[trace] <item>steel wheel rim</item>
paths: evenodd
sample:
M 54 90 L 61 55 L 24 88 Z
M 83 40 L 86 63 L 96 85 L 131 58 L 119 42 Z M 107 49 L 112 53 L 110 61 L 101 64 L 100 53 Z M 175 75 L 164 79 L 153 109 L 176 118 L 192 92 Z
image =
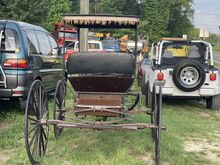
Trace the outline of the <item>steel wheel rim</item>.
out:
M 198 83 L 199 77 L 199 73 L 197 69 L 193 67 L 192 67 L 188 66 L 190 67 L 185 67 L 180 73 L 180 79 L 184 85 L 185 84 L 187 86 L 194 86 Z
M 47 100 L 47 96 L 44 90 L 42 83 L 38 80 L 31 85 L 30 91 L 31 91 L 28 96 L 25 114 L 25 130 L 24 132 L 26 149 L 29 159 L 30 160 L 32 164 L 36 164 L 40 162 L 46 151 L 48 139 L 49 127 L 46 125 L 39 124 L 42 119 L 46 120 L 49 116 L 48 109 Z

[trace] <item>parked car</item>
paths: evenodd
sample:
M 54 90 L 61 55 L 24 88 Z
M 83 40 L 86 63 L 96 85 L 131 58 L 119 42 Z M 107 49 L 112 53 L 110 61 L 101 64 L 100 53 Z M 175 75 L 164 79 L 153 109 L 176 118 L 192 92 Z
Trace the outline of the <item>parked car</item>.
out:
M 56 42 L 50 34 L 50 33 L 41 27 L 26 23 L 9 20 L 0 20 L 0 99 L 19 99 L 24 107 L 25 101 L 30 85 L 34 80 L 38 79 L 42 81 L 45 86 L 45 90 L 48 92 L 55 90 L 55 86 L 57 81 L 64 77 L 65 73 L 63 67 L 63 58 L 60 54 L 59 48 Z
M 142 60 L 139 62 L 138 63 L 138 69 L 137 76 L 138 86 L 141 86 L 141 91 L 144 92 L 145 90 L 144 91 L 144 86 L 142 86 L 144 84 L 145 80 L 145 73 L 148 69 L 149 71 L 150 63 L 150 58 L 148 56 L 144 56 Z
M 103 48 L 103 45 L 101 41 L 91 40 L 89 40 L 88 43 L 88 51 L 91 52 L 105 52 Z M 67 50 L 65 54 L 65 60 L 67 60 L 70 55 L 76 53 L 80 52 L 79 51 L 79 41 L 75 41 L 74 44 L 71 45 L 74 45 L 73 49 L 67 49 Z
M 152 92 L 155 79 L 158 81 L 165 81 L 165 85 L 163 86 L 162 91 L 163 96 L 168 97 L 174 97 L 204 99 L 206 100 L 207 108 L 212 109 L 220 109 L 220 86 L 219 71 L 214 65 L 212 48 L 211 44 L 205 41 L 196 40 L 192 40 L 178 39 L 167 38 L 159 42 L 159 43 L 152 47 L 151 55 L 155 57 L 151 62 L 151 67 L 145 71 L 145 80 L 143 86 L 145 86 L 142 92 L 145 93 L 146 99 L 146 104 L 149 108 L 151 106 Z
M 103 45 L 103 49 L 106 51 L 115 52 L 119 52 L 120 51 L 119 42 L 116 40 L 104 40 L 102 41 Z

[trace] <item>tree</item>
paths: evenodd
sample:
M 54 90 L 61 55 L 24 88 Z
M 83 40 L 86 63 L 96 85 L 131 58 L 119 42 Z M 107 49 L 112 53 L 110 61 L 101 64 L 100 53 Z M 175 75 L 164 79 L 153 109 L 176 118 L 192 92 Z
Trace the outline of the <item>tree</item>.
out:
M 168 31 L 170 36 L 181 36 L 184 34 L 188 34 L 190 30 L 193 26 L 192 23 L 194 10 L 192 8 L 192 0 L 172 0 L 174 1 L 170 1 L 169 10 L 169 18 L 168 22 L 167 31 Z
M 42 25 L 48 30 L 51 31 L 53 28 L 55 24 L 55 22 L 56 22 L 61 19 L 61 15 L 63 14 L 67 14 L 71 13 L 71 2 L 68 0 L 50 0 L 49 6 L 47 19 L 44 21 Z
M 42 1 L 43 0 L 2 0 L 1 3 L 0 18 L 3 19 L 12 19 L 20 21 L 23 21 L 31 23 L 38 25 L 41 25 L 47 18 L 49 6 L 48 4 L 50 0 L 46 0 Z
M 143 1 L 142 4 L 143 16 L 141 26 L 142 33 L 144 33 L 149 37 L 150 41 L 157 41 L 160 37 L 164 36 L 168 33 L 167 29 L 167 25 L 169 13 L 169 8 L 165 7 L 168 5 L 166 4 L 162 4 L 161 1 L 157 0 L 145 0 L 147 1 Z
M 143 17 L 141 26 L 142 30 L 142 32 L 149 36 L 150 40 L 152 41 L 156 41 L 165 36 L 174 37 L 178 37 L 183 35 L 181 34 L 188 34 L 189 30 L 193 27 L 192 23 L 193 13 L 192 5 L 193 1 L 191 0 L 145 0 L 141 1 L 142 5 Z

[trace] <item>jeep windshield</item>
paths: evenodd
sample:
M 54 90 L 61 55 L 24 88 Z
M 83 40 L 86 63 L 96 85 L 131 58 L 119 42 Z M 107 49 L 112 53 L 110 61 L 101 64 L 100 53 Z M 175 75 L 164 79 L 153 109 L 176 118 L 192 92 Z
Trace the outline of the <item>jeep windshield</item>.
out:
M 17 32 L 11 29 L 6 29 L 5 32 L 3 26 L 0 26 L 0 31 L 2 35 L 1 38 L 1 43 L 0 41 L 1 45 L 0 50 L 2 52 L 14 53 L 18 53 L 20 50 L 20 44 Z

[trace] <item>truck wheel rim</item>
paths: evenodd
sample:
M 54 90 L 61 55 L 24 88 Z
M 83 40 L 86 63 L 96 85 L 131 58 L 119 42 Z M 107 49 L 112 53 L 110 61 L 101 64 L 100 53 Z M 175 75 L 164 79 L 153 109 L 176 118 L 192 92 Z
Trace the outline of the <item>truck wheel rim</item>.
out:
M 183 83 L 188 86 L 192 86 L 196 84 L 197 84 L 197 83 L 199 79 L 199 73 L 197 69 L 193 67 L 185 67 L 180 73 L 180 78 Z

